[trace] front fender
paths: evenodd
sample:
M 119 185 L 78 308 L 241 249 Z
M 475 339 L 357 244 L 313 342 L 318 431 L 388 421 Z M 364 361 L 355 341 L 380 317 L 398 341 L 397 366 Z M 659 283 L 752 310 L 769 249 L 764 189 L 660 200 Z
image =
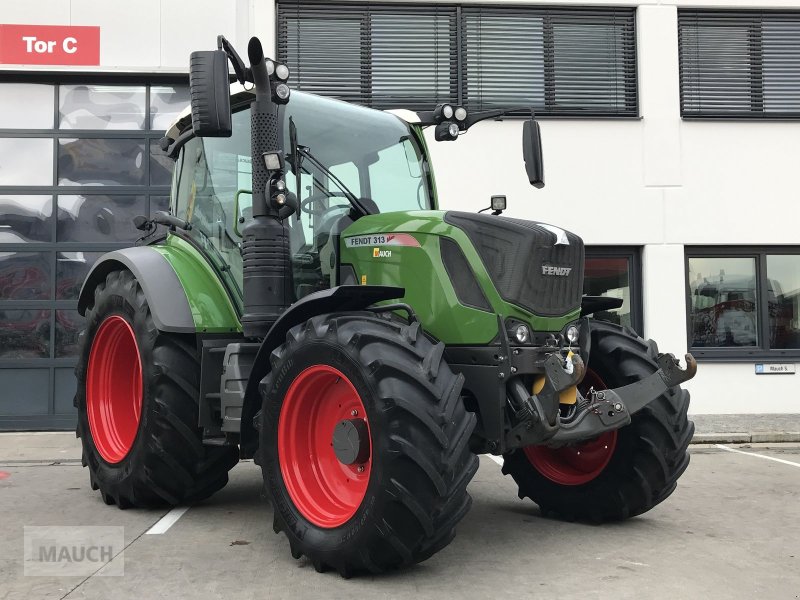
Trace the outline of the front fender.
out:
M 310 294 L 289 307 L 272 326 L 262 343 L 256 356 L 247 382 L 241 416 L 240 443 L 242 457 L 252 456 L 258 444 L 258 439 L 253 420 L 262 405 L 257 385 L 269 372 L 269 357 L 272 351 L 286 340 L 286 334 L 293 327 L 315 316 L 325 313 L 361 310 L 377 302 L 401 298 L 405 292 L 404 288 L 385 286 L 374 286 L 342 285 Z

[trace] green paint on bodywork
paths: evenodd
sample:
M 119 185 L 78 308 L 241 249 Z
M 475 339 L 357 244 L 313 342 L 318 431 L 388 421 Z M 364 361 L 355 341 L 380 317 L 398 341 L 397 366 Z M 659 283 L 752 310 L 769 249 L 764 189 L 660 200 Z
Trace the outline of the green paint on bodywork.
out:
M 445 344 L 486 345 L 492 342 L 498 334 L 497 315 L 505 319 L 511 317 L 529 323 L 533 330 L 543 332 L 560 331 L 571 321 L 579 318 L 580 308 L 560 317 L 544 317 L 536 315 L 504 300 L 497 291 L 477 252 L 467 236 L 462 230 L 443 221 L 443 211 L 408 211 L 372 215 L 361 218 L 343 232 L 341 240 L 341 264 L 352 264 L 359 282 L 365 275 L 367 284 L 405 287 L 404 301 L 411 305 L 417 313 L 425 329 Z M 460 304 L 441 259 L 439 243 L 441 237 L 450 238 L 460 246 L 494 312 L 487 312 Z M 346 247 L 347 237 L 397 233 L 409 234 L 419 242 L 420 247 L 379 244 Z M 373 256 L 375 247 L 383 251 L 383 255 Z
M 151 247 L 163 255 L 175 271 L 185 291 L 197 332 L 217 333 L 241 331 L 241 325 L 236 311 L 217 273 L 195 247 L 186 241 L 170 233 L 163 244 L 155 245 Z

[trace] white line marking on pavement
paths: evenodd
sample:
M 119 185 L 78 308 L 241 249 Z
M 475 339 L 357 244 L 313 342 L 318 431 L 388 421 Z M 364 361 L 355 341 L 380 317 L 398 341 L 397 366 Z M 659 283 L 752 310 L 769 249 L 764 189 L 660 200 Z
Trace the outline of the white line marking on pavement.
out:
M 733 453 L 737 453 L 756 457 L 796 467 L 800 467 L 800 463 L 790 461 L 778 458 L 768 456 L 752 452 L 748 452 L 728 447 L 724 445 L 720 444 L 715 444 L 716 447 Z
M 496 463 L 502 467 L 504 463 L 502 457 L 494 455 L 489 454 L 488 457 Z
M 155 535 L 162 534 L 169 530 L 189 509 L 191 507 L 176 507 L 166 514 L 147 531 L 146 534 L 151 535 Z

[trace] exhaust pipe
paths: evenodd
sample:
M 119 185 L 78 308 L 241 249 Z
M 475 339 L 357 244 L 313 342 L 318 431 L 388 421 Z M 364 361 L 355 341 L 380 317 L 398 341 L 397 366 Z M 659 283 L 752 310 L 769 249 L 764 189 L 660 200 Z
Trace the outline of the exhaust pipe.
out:
M 291 303 L 293 282 L 288 229 L 269 200 L 270 188 L 270 174 L 264 162 L 264 154 L 270 152 L 284 155 L 279 128 L 278 107 L 272 98 L 269 68 L 259 38 L 252 37 L 248 45 L 248 56 L 257 98 L 251 104 L 251 149 L 253 204 L 253 216 L 242 229 L 243 285 L 244 312 L 242 319 L 243 334 L 251 338 L 264 338 L 269 329 Z

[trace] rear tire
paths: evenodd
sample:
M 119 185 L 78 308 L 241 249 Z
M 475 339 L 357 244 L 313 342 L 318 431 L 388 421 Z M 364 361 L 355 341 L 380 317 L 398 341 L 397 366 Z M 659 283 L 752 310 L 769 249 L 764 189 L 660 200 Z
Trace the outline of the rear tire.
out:
M 476 421 L 475 415 L 466 411 L 460 396 L 463 378 L 454 374 L 442 359 L 443 345 L 430 342 L 416 322 L 409 325 L 380 318 L 371 313 L 320 315 L 289 331 L 286 343 L 271 353 L 272 371 L 260 384 L 263 401 L 258 458 L 274 509 L 274 531 L 286 533 L 293 557 L 307 556 L 318 572 L 332 567 L 345 577 L 361 571 L 376 573 L 420 562 L 446 546 L 454 537 L 454 528 L 470 508 L 471 499 L 465 488 L 479 467 L 477 457 L 469 451 L 468 442 Z M 360 418 L 363 405 L 371 448 L 368 460 L 362 464 L 363 472 L 355 471 L 357 495 L 347 488 L 339 494 L 318 492 L 354 485 L 346 471 L 347 481 L 317 484 L 323 479 L 330 482 L 344 467 L 327 443 L 336 419 Z M 294 451 L 286 432 L 305 439 Z M 352 386 L 348 401 L 337 391 L 343 384 Z M 305 436 L 328 428 L 318 443 Z M 334 369 L 342 377 L 325 380 L 324 373 Z M 305 477 L 311 486 L 297 486 L 297 477 Z M 322 412 L 328 415 L 328 421 L 320 428 Z M 327 468 L 331 476 L 319 477 L 320 471 Z M 326 507 L 327 515 L 316 512 L 319 506 Z M 295 403 L 299 400 L 306 403 L 302 411 Z M 319 491 L 302 495 L 312 486 Z M 309 376 L 323 376 L 309 384 Z
M 236 447 L 210 447 L 202 445 L 202 432 L 198 427 L 200 364 L 193 335 L 162 333 L 156 329 L 144 293 L 131 272 L 122 270 L 111 272 L 95 290 L 93 303 L 87 310 L 78 363 L 76 367 L 77 387 L 75 405 L 78 410 L 77 434 L 83 445 L 83 465 L 89 468 L 91 488 L 99 490 L 106 505 L 116 504 L 119 508 L 160 506 L 195 502 L 206 498 L 223 487 L 228 482 L 228 471 L 239 461 Z M 100 360 L 102 353 L 126 352 L 120 360 Z M 102 342 L 115 328 L 121 343 Z M 124 366 L 138 359 L 138 369 L 128 369 Z M 98 350 L 92 358 L 93 345 Z M 120 394 L 124 401 L 120 407 Z
M 503 473 L 511 475 L 519 486 L 519 498 L 528 497 L 540 506 L 542 514 L 570 520 L 583 520 L 595 522 L 620 520 L 646 512 L 664 500 L 675 490 L 677 480 L 689 465 L 687 448 L 694 431 L 694 424 L 688 420 L 689 393 L 676 385 L 634 415 L 630 424 L 618 430 L 616 436 L 603 437 L 613 452 L 607 462 L 595 460 L 583 474 L 567 468 L 550 470 L 546 476 L 528 457 L 529 449 L 521 449 L 504 455 Z M 591 320 L 592 342 L 587 374 L 593 372 L 611 389 L 642 380 L 657 370 L 658 348 L 653 340 L 645 341 L 631 330 L 607 322 Z M 587 449 L 597 451 L 590 442 Z

